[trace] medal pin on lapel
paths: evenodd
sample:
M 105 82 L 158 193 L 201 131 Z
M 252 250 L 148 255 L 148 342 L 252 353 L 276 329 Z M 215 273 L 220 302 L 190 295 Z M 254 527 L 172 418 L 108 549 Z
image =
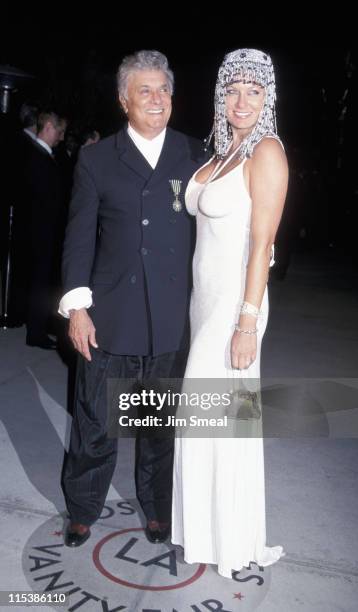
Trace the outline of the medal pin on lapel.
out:
M 170 184 L 175 198 L 172 205 L 173 209 L 175 212 L 179 212 L 182 210 L 183 206 L 179 199 L 179 195 L 181 191 L 182 181 L 177 179 L 173 179 L 169 180 Z

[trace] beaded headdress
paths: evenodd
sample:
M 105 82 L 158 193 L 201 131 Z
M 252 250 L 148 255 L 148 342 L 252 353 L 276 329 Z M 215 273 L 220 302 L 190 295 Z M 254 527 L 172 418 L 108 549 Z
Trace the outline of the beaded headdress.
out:
M 226 118 L 225 98 L 227 85 L 239 79 L 249 82 L 253 82 L 265 88 L 266 94 L 263 106 L 257 121 L 252 131 L 242 142 L 238 150 L 238 156 L 242 158 L 251 157 L 254 147 L 265 135 L 278 139 L 277 133 L 275 109 L 276 92 L 274 71 L 271 59 L 269 55 L 261 51 L 253 49 L 239 49 L 226 55 L 219 69 L 215 92 L 215 113 L 214 126 L 209 141 L 214 134 L 214 144 L 216 157 L 220 159 L 224 158 L 232 142 L 232 129 Z

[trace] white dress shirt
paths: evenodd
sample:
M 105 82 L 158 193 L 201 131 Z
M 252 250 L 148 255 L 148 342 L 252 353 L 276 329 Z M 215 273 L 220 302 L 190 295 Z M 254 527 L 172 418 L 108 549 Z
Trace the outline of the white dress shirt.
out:
M 162 150 L 166 132 L 166 128 L 157 136 L 151 140 L 149 140 L 140 135 L 130 124 L 128 124 L 127 133 L 133 142 L 148 162 L 153 169 L 155 168 Z M 89 308 L 92 304 L 92 291 L 87 287 L 79 287 L 67 292 L 62 298 L 60 302 L 58 311 L 64 318 L 69 318 L 69 311 L 84 308 Z M 41 144 L 40 139 L 36 140 Z
M 142 154 L 153 169 L 156 167 L 159 157 L 161 153 L 166 133 L 166 128 L 157 136 L 151 140 L 146 139 L 136 131 L 134 129 L 129 123 L 128 125 L 128 134 L 136 146 Z
M 35 139 L 37 143 L 43 147 L 52 157 L 53 153 L 53 152 L 51 148 L 46 142 L 41 139 L 37 137 L 36 139 Z
M 36 141 L 37 139 L 36 134 L 29 128 L 24 128 L 23 131 L 32 139 Z

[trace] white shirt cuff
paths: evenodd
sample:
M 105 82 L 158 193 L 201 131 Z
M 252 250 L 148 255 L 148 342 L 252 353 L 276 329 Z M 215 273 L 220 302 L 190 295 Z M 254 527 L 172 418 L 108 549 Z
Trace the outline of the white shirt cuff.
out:
M 69 311 L 73 309 L 78 310 L 82 308 L 89 308 L 92 304 L 92 291 L 87 287 L 80 287 L 72 290 L 66 293 L 62 298 L 59 304 L 58 312 L 65 318 L 69 318 Z

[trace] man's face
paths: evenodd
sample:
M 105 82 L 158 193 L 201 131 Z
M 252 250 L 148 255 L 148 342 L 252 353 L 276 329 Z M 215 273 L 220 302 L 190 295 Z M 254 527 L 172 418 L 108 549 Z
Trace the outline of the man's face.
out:
M 53 148 L 57 146 L 60 142 L 64 140 L 65 133 L 67 124 L 64 120 L 60 121 L 57 123 L 50 120 L 48 123 L 48 128 L 47 132 L 48 138 L 48 144 Z
M 167 78 L 164 72 L 160 70 L 139 70 L 132 73 L 128 79 L 127 98 L 120 97 L 120 101 L 124 109 L 127 114 L 130 125 L 145 138 L 151 139 L 158 135 L 166 126 L 170 117 L 172 108 L 170 88 Z

